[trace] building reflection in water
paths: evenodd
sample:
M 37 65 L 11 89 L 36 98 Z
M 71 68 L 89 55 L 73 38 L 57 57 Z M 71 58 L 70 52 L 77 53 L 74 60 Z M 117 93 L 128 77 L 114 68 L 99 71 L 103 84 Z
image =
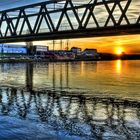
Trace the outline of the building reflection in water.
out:
M 66 131 L 70 134 L 75 135 L 82 137 L 86 137 L 99 139 L 103 139 L 107 138 L 116 137 L 116 139 L 138 139 L 140 132 L 139 128 L 140 116 L 140 102 L 131 101 L 127 100 L 121 100 L 113 98 L 102 98 L 90 96 L 79 95 L 77 96 L 76 94 L 72 95 L 68 93 L 63 93 L 59 94 L 55 92 L 45 90 L 43 91 L 26 91 L 21 89 L 15 88 L 10 88 L 4 87 L 0 89 L 0 115 L 6 115 L 11 117 L 15 117 L 32 121 L 38 121 L 46 123 L 46 125 L 51 125 L 54 129 L 58 131 L 62 130 Z
M 86 63 L 84 64 L 85 68 L 83 70 L 82 68 L 83 62 L 74 62 L 72 63 L 67 62 L 63 63 L 51 63 L 45 64 L 43 64 L 48 66 L 46 67 L 42 65 L 34 64 L 33 65 L 33 87 L 52 88 L 52 90 L 68 90 L 74 86 L 76 86 L 77 81 L 82 83 L 78 85 L 81 85 L 82 84 L 85 85 L 85 81 L 83 80 L 81 80 L 81 72 L 84 72 L 85 75 L 87 71 L 92 71 L 88 73 L 91 74 L 92 74 L 96 72 L 97 66 L 97 62 L 92 62 L 90 68 L 87 66 L 91 63 L 86 64 Z M 46 69 L 46 73 L 45 71 Z
M 69 63 L 70 62 L 66 62 L 64 63 L 40 63 L 42 64 L 36 63 L 25 63 L 11 64 L 5 63 L 0 65 L 1 68 L 0 73 L 1 74 L 0 81 L 1 85 L 10 85 L 15 86 L 13 85 L 24 87 L 28 89 L 28 90 L 32 90 L 32 88 L 52 88 L 54 91 L 57 87 L 57 89 L 66 90 L 72 87 L 72 85 L 76 86 L 76 83 L 81 81 L 82 82 L 81 84 L 85 85 L 85 84 L 84 80 L 81 80 L 81 76 L 85 76 L 85 75 L 88 70 L 88 74 L 91 75 L 96 72 L 97 66 L 97 62 L 91 62 L 91 66 L 90 63 L 79 62 L 75 62 Z
M 33 89 L 33 64 L 31 63 L 27 63 L 26 66 L 26 87 L 29 91 Z

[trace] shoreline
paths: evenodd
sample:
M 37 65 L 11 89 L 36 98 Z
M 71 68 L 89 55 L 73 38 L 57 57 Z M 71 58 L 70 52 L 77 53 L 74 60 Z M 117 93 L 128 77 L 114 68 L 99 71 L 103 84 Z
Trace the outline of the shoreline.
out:
M 72 62 L 87 61 L 114 61 L 119 60 L 123 61 L 128 60 L 140 60 L 140 59 L 82 59 L 68 60 L 46 60 L 40 59 L 42 60 L 38 59 L 40 60 L 26 59 L 22 60 L 24 59 L 11 59 L 3 60 L 5 59 L 1 60 L 0 59 L 0 63 L 25 63 L 40 62 Z

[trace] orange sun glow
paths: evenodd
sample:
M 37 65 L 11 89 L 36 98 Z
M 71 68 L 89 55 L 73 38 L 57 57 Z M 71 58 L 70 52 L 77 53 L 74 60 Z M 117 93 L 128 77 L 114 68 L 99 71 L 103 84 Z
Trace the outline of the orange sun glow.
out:
M 121 55 L 123 52 L 123 48 L 117 48 L 115 52 L 117 55 Z

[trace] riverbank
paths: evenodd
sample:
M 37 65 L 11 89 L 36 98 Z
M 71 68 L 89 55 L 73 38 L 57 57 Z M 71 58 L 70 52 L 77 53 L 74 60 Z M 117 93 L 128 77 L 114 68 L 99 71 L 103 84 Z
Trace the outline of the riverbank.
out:
M 74 62 L 78 61 L 76 62 L 81 61 L 107 61 L 122 60 L 140 60 L 140 59 L 81 59 L 67 60 L 54 60 L 40 59 L 36 60 L 38 59 L 35 60 L 31 59 L 4 59 L 6 60 L 2 59 L 4 60 L 0 60 L 0 63 L 21 63 L 36 62 Z
M 96 61 L 100 59 L 98 58 L 99 59 L 91 58 L 79 58 L 77 59 L 78 58 L 72 59 L 57 59 L 53 58 L 55 59 L 52 58 L 52 59 L 44 57 L 39 57 L 38 55 L 38 57 L 30 55 L 31 56 L 27 55 L 23 55 L 25 56 L 20 55 L 10 56 L 6 55 L 8 56 L 4 56 L 0 57 L 0 63 L 16 63 L 20 62 L 18 63 L 27 62 L 66 62 L 81 61 Z
M 140 60 L 140 56 L 139 54 L 135 54 L 129 55 L 131 54 L 127 55 L 129 54 L 120 55 L 119 57 L 119 55 L 104 53 L 100 53 L 100 57 L 96 59 L 97 58 L 83 58 L 67 59 L 51 59 L 38 57 L 23 55 L 25 56 L 10 56 L 0 57 L 0 63 L 19 63 L 34 62 L 67 62 L 82 61 L 105 61 L 120 60 Z
M 81 61 L 99 61 L 96 59 L 89 59 L 81 60 L 77 59 L 71 60 L 55 60 L 41 59 L 2 59 L 4 60 L 0 60 L 0 63 L 19 63 L 32 62 L 68 62 Z

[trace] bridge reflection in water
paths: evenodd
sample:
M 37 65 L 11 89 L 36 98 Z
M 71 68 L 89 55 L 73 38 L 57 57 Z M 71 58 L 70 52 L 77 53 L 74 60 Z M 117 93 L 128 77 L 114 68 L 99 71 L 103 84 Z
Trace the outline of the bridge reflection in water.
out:
M 138 139 L 140 132 L 139 126 L 140 120 L 140 102 L 131 101 L 127 100 L 121 100 L 113 98 L 101 98 L 92 96 L 88 96 L 71 94 L 67 92 L 60 93 L 56 93 L 51 91 L 43 90 L 45 91 L 27 91 L 20 89 L 9 87 L 4 87 L 0 89 L 0 115 L 7 115 L 11 117 L 13 116 L 18 118 L 35 121 L 39 121 L 47 124 L 52 126 L 56 131 L 62 130 L 67 131 L 70 135 L 74 135 L 82 137 L 86 137 L 100 139 L 115 137 L 118 139 Z
M 119 139 L 123 140 L 128 139 L 139 139 L 140 133 L 140 113 L 139 90 L 139 81 L 134 77 L 133 72 L 139 71 L 136 67 L 132 67 L 137 62 L 117 61 L 111 62 L 85 62 L 63 63 L 42 63 L 12 64 L 1 64 L 0 91 L 0 122 L 1 124 L 0 129 L 4 131 L 8 129 L 9 125 L 5 120 L 8 116 L 8 121 L 14 118 L 10 123 L 15 121 L 15 128 L 11 127 L 10 131 L 5 134 L 0 133 L 0 137 L 12 132 L 12 136 L 17 135 L 18 132 L 23 132 L 23 137 L 27 137 L 25 131 L 35 131 L 30 133 L 30 137 L 38 132 L 44 133 L 44 137 L 49 133 L 45 126 L 48 126 L 52 129 L 56 136 L 63 133 L 69 136 L 76 136 L 85 139 Z M 18 123 L 17 120 L 23 120 L 22 122 L 30 126 L 33 121 L 35 129 L 28 128 L 25 126 L 21 126 L 21 123 Z M 125 68 L 129 69 L 131 65 L 132 72 L 128 74 Z M 40 132 L 37 127 L 38 125 L 43 126 Z M 3 129 L 3 123 L 6 122 L 7 127 Z M 108 92 L 101 92 L 107 89 L 111 90 Z M 122 91 L 129 91 L 128 94 L 124 92 Z M 18 127 L 18 130 L 12 130 Z M 130 82 L 135 80 L 137 82 Z M 98 86 L 100 82 L 101 86 Z M 120 67 L 123 66 L 123 69 Z

